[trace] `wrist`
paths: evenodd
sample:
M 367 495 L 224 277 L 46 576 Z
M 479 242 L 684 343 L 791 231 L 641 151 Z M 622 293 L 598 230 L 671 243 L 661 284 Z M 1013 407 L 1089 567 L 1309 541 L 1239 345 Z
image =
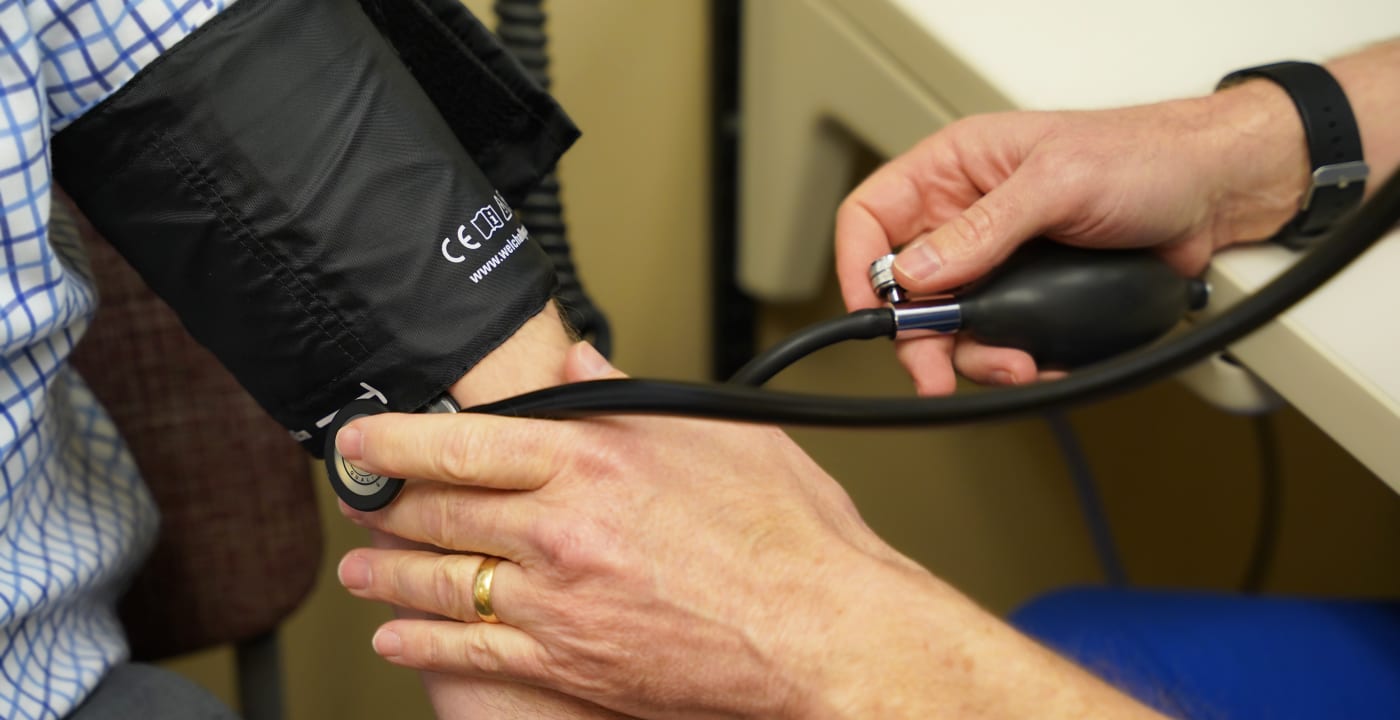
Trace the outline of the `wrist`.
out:
M 978 679 L 983 669 L 969 668 L 968 640 L 978 623 L 969 623 L 965 607 L 972 603 L 920 566 L 889 562 L 881 557 L 859 552 L 847 555 L 846 562 L 834 562 L 811 596 L 834 598 L 835 605 L 815 614 L 816 627 L 799 635 L 805 646 L 799 652 L 782 653 L 798 661 L 787 668 L 804 704 L 790 708 L 785 717 L 880 718 L 914 718 L 962 715 L 948 711 L 960 706 L 971 695 L 969 681 Z
M 454 400 L 464 408 L 562 383 L 565 358 L 572 341 L 563 325 L 555 302 L 551 299 L 543 310 L 527 321 L 508 339 L 485 356 L 448 390 Z
M 1209 128 L 1206 142 L 1201 145 L 1202 176 L 1215 179 L 1210 188 L 1214 198 L 1212 223 L 1216 230 L 1216 248 L 1238 242 L 1265 239 L 1272 236 L 1298 213 L 1302 199 L 1310 185 L 1311 167 L 1305 132 L 1294 103 L 1283 88 L 1266 79 L 1252 79 L 1195 101 L 1203 107 Z

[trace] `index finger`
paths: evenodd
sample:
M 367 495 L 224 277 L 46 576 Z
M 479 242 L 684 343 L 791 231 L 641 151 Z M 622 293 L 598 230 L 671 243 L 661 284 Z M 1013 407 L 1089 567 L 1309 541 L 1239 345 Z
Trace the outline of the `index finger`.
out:
M 878 306 L 881 302 L 872 289 L 868 273 L 870 263 L 921 234 L 931 230 L 918 184 L 897 159 L 883 166 L 864 181 L 844 200 L 837 212 L 835 232 L 835 253 L 838 278 L 845 304 L 851 311 Z
M 501 417 L 467 412 L 456 414 L 414 414 L 388 413 L 357 418 L 341 428 L 336 438 L 337 451 L 358 468 L 383 475 L 506 490 L 531 490 L 541 488 L 560 472 L 565 460 L 560 448 L 568 447 L 565 437 L 572 431 L 565 422 Z

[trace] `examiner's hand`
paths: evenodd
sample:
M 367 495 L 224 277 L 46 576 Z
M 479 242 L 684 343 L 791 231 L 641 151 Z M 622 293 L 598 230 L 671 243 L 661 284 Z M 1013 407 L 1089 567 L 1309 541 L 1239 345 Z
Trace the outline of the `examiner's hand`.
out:
M 849 196 L 838 211 L 836 233 L 837 268 L 845 302 L 851 310 L 878 305 L 866 272 L 873 259 L 902 247 L 894 265 L 897 279 L 916 296 L 947 291 L 984 275 L 1028 239 L 1042 235 L 1076 246 L 1099 248 L 1154 246 L 1183 275 L 1201 272 L 1213 251 L 1230 243 L 1268 237 L 1294 214 L 1307 180 L 1307 156 L 1301 128 L 1287 96 L 1270 82 L 1251 82 L 1209 97 L 1097 112 L 1026 112 L 976 116 L 954 123 L 875 172 Z M 923 395 L 952 392 L 955 368 L 974 382 L 1016 385 L 1034 380 L 1038 370 L 1028 353 L 984 346 L 954 337 L 926 337 L 899 341 L 897 353 Z
M 470 720 L 487 717 L 497 720 L 525 719 L 532 720 L 623 720 L 627 717 L 585 701 L 539 688 L 494 679 L 428 672 L 422 672 L 420 677 L 438 720 Z M 437 551 L 437 548 L 404 540 L 378 531 L 370 533 L 374 547 L 394 550 Z M 426 620 L 434 617 L 427 613 L 394 607 L 396 617 Z
M 452 395 L 461 406 L 468 406 L 498 400 L 509 395 L 555 385 L 563 381 L 565 359 L 572 344 L 560 321 L 557 309 L 552 302 L 544 310 L 529 320 L 505 343 L 490 353 L 451 388 Z M 489 717 L 493 720 L 615 720 L 622 716 L 591 703 L 540 688 L 496 679 L 424 672 L 420 675 L 438 720 L 452 720 Z M 439 549 L 379 532 L 372 532 L 372 542 L 377 548 L 434 552 Z M 429 614 L 395 606 L 396 616 L 403 618 L 428 619 Z
M 381 415 L 358 420 L 339 433 L 340 452 L 367 470 L 438 482 L 410 482 L 395 503 L 378 513 L 346 513 L 356 522 L 410 539 L 471 554 L 453 555 L 373 549 L 354 550 L 342 563 L 341 579 L 354 594 L 464 621 L 397 620 L 386 625 L 375 638 L 375 649 L 393 662 L 425 670 L 486 676 L 548 687 L 628 713 L 662 715 L 682 710 L 754 717 L 777 717 L 821 703 L 821 691 L 849 666 L 830 664 L 825 636 L 881 603 L 846 593 L 881 565 L 926 581 L 928 575 L 890 550 L 865 527 L 843 490 L 778 429 L 689 420 L 630 418 L 562 422 L 465 415 Z M 472 603 L 473 578 L 484 554 L 504 558 L 494 573 L 492 600 L 500 625 L 480 624 Z M 619 375 L 589 346 L 580 344 L 570 353 L 569 380 Z
M 413 478 L 393 505 L 375 514 L 341 509 L 359 524 L 463 554 L 365 548 L 349 553 L 340 566 L 340 580 L 354 594 L 447 618 L 391 620 L 374 638 L 375 650 L 393 662 L 425 670 L 540 686 L 630 714 L 652 717 L 1072 717 L 1090 705 L 1106 716 L 1138 714 L 1140 707 L 1001 624 L 879 540 L 863 523 L 843 490 L 776 428 L 650 417 L 555 421 L 464 415 L 379 415 L 356 420 L 337 436 L 340 452 L 368 470 Z M 564 375 L 573 381 L 619 376 L 585 343 L 571 349 Z M 500 557 L 489 594 L 499 625 L 478 622 L 472 587 L 484 555 Z

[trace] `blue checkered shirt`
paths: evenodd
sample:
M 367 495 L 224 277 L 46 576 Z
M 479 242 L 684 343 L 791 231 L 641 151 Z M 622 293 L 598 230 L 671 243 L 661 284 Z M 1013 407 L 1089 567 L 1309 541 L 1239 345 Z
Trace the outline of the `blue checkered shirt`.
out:
M 157 522 L 156 511 L 112 422 L 65 361 L 95 310 L 96 298 L 72 218 L 54 201 L 48 149 L 50 137 L 131 79 L 144 66 L 234 0 L 0 0 L 0 248 L 0 349 L 0 534 L 0 719 L 62 718 L 85 699 L 112 664 L 123 660 L 128 652 L 115 612 L 116 599 L 152 543 Z

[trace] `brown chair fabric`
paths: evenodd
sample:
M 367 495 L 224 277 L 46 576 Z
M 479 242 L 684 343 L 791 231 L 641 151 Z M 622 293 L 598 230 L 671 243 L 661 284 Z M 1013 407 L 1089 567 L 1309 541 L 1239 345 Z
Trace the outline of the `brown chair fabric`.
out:
M 174 314 L 85 220 L 79 219 L 101 300 L 96 319 L 74 353 L 73 363 L 116 422 L 127 441 L 161 512 L 159 543 L 122 602 L 121 613 L 136 660 L 153 660 L 259 635 L 274 628 L 301 603 L 313 585 L 322 551 L 320 526 L 307 456 L 237 383 L 212 355 L 189 337 Z

